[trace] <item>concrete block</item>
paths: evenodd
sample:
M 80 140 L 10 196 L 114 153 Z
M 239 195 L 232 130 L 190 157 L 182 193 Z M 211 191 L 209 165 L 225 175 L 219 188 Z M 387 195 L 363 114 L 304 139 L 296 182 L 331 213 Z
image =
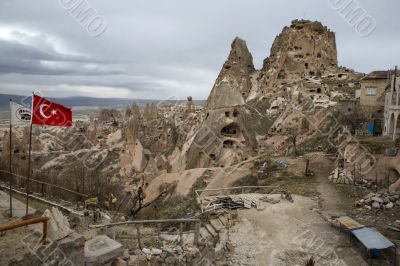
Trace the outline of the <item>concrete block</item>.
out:
M 85 252 L 85 260 L 87 266 L 98 266 L 103 265 L 112 261 L 118 257 L 123 255 L 124 250 L 123 246 L 119 243 L 115 241 L 104 235 L 100 235 L 86 242 L 84 250 Z

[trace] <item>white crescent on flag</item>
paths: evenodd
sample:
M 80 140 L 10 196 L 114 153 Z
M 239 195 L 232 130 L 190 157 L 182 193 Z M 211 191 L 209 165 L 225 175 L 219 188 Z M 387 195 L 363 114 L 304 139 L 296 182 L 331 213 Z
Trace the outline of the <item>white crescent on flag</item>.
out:
M 46 116 L 44 113 L 43 109 L 44 107 L 48 107 L 50 106 L 46 104 L 42 104 L 41 106 L 40 104 L 40 114 L 43 118 L 47 119 L 51 117 L 52 116 Z

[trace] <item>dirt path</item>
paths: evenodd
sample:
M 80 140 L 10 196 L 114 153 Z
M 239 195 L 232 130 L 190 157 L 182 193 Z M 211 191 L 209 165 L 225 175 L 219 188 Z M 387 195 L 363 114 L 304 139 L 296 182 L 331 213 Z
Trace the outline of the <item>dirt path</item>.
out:
M 343 202 L 341 199 L 341 195 L 339 195 L 335 188 L 333 184 L 329 182 L 328 178 L 330 174 L 334 169 L 334 162 L 324 157 L 322 153 L 317 153 L 319 154 L 314 154 L 313 158 L 310 163 L 310 168 L 315 174 L 318 182 L 317 186 L 317 190 L 320 194 L 322 210 L 331 213 L 341 213 L 343 209 Z
M 233 251 L 230 255 L 228 261 L 228 265 L 261 265 L 282 266 L 305 265 L 305 262 L 313 256 L 316 259 L 317 265 L 324 266 L 332 265 L 343 266 L 362 266 L 367 265 L 359 254 L 349 242 L 348 236 L 325 222 L 317 212 L 312 210 L 316 207 L 316 202 L 309 198 L 294 195 L 294 204 L 284 200 L 277 204 L 268 204 L 265 210 L 259 211 L 254 209 L 244 210 L 240 210 L 238 213 L 239 222 L 230 230 L 230 240 L 233 246 Z M 279 195 L 270 196 L 280 200 Z

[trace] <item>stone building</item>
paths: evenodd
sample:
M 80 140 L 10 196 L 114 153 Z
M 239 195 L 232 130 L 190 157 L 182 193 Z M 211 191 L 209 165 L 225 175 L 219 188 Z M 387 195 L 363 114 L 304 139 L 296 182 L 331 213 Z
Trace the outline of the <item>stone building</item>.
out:
M 387 91 L 385 97 L 385 101 L 384 124 L 384 135 L 387 135 L 391 137 L 395 140 L 399 138 L 400 134 L 400 100 L 399 102 L 400 94 L 400 80 L 398 76 L 392 75 L 391 79 L 391 83 L 390 90 Z
M 366 117 L 368 124 L 368 130 L 370 134 L 378 135 L 382 134 L 383 129 L 384 111 L 385 101 L 384 103 L 385 91 L 389 84 L 390 71 L 373 71 L 365 76 L 360 82 L 360 106 Z
M 373 112 L 384 108 L 384 103 L 378 100 L 384 93 L 389 81 L 389 71 L 373 71 L 367 75 L 361 80 L 360 97 L 360 104 L 364 109 Z

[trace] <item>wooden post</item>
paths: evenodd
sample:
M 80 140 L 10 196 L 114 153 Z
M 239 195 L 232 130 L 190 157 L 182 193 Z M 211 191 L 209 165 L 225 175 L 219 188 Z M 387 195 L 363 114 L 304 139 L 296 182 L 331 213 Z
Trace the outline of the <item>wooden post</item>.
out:
M 45 219 L 43 223 L 43 234 L 41 242 L 45 242 L 47 238 L 47 231 L 48 223 L 47 225 L 48 219 Z
M 179 231 L 179 233 L 180 244 L 182 247 L 183 243 L 183 224 L 181 221 Z
M 158 238 L 161 242 L 161 232 L 162 230 L 161 223 L 159 223 L 157 224 L 158 232 Z
M 196 245 L 196 247 L 199 243 L 199 236 L 200 226 L 200 222 L 196 222 L 195 225 L 195 230 L 194 241 L 194 245 Z
M 31 121 L 30 128 L 29 145 L 28 163 L 28 176 L 27 181 L 26 198 L 26 215 L 28 215 L 28 208 L 29 200 L 30 186 L 31 168 L 31 158 L 32 140 L 32 123 Z M 33 110 L 33 99 L 32 101 L 32 112 Z M 33 111 L 32 114 L 33 116 Z M 33 98 L 33 95 L 32 96 Z
M 310 159 L 308 157 L 306 160 L 305 175 L 306 176 L 308 176 L 308 172 Z
M 9 198 L 10 204 L 10 219 L 12 216 L 12 180 L 13 176 L 12 175 L 12 129 L 11 118 L 12 114 L 10 109 L 10 131 L 9 148 L 9 194 L 10 200 Z
M 142 251 L 143 248 L 140 235 L 140 229 L 138 224 L 135 224 L 135 226 L 137 233 L 137 237 L 139 249 L 141 249 Z

